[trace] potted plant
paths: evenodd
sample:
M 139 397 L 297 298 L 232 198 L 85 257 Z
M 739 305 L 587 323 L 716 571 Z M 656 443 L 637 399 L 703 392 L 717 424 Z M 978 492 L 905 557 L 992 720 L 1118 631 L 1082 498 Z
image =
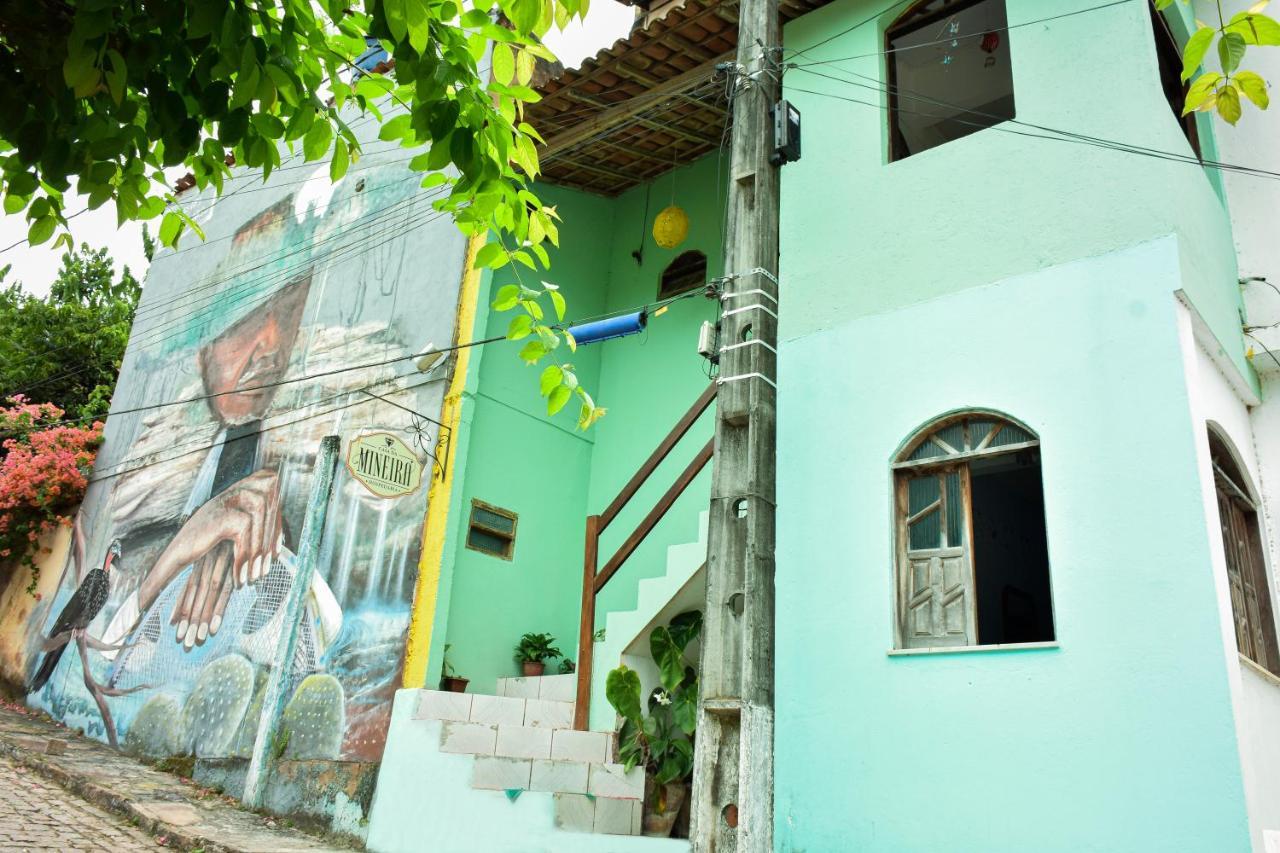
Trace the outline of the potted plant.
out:
M 448 657 L 451 644 L 445 644 L 442 666 L 442 677 L 439 688 L 444 691 L 465 693 L 469 679 L 458 676 Z
M 562 653 L 554 646 L 555 638 L 548 634 L 536 633 L 526 633 L 515 648 L 515 660 L 521 664 L 523 675 L 527 677 L 543 675 L 545 667 L 545 660 L 561 657 Z
M 666 626 L 655 629 L 650 638 L 651 654 L 660 671 L 660 684 L 649 695 L 647 715 L 641 709 L 641 686 L 638 674 L 624 665 L 610 672 L 606 681 L 606 697 L 623 720 L 618 735 L 619 757 L 628 771 L 637 766 L 644 766 L 646 775 L 646 792 L 643 819 L 643 833 L 648 836 L 666 837 L 670 835 L 677 816 L 686 797 L 694 760 L 693 737 L 696 725 L 698 690 L 697 672 L 686 659 L 685 650 L 701 631 L 702 612 L 695 610 L 679 614 Z

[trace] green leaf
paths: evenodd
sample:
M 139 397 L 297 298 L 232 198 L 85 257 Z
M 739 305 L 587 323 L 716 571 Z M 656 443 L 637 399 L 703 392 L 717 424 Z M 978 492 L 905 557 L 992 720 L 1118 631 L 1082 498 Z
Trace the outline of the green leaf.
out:
M 564 373 L 562 369 L 557 365 L 549 365 L 542 373 L 540 379 L 540 392 L 542 396 L 547 396 L 553 390 L 561 385 Z
M 379 132 L 379 139 L 386 141 L 391 141 L 403 138 L 411 133 L 411 125 L 412 117 L 407 114 L 403 114 L 391 119 L 383 124 Z
M 328 151 L 333 135 L 332 129 L 327 121 L 318 118 L 303 138 L 304 161 L 312 161 L 322 158 Z
M 518 357 L 530 364 L 534 364 L 544 356 L 546 355 L 546 349 L 543 343 L 539 340 L 533 340 L 526 344 L 524 348 L 519 353 Z
M 535 58 L 532 53 L 527 50 L 520 50 L 516 56 L 516 78 L 519 84 L 526 87 L 531 81 L 535 66 Z
M 504 286 L 499 290 L 492 304 L 492 308 L 497 311 L 506 311 L 515 307 L 519 300 L 519 287 L 513 284 Z M 495 243 L 491 243 L 481 248 L 476 257 L 476 266 L 487 266 L 487 260 L 492 258 L 492 253 L 488 253 L 490 258 L 486 259 L 487 250 L 494 249 L 498 255 L 502 253 L 502 247 Z
M 400 42 L 406 39 L 408 25 L 406 11 L 406 0 L 382 0 L 382 6 L 388 27 L 395 41 Z
M 669 623 L 668 629 L 673 640 L 682 651 L 687 648 L 690 643 L 699 636 L 702 628 L 703 618 L 702 611 L 696 609 L 683 612 L 672 618 Z
M 1280 45 L 1280 23 L 1267 16 L 1248 11 L 1235 14 L 1225 28 L 1226 33 L 1236 34 L 1242 37 L 1246 44 L 1270 46 Z
M 50 214 L 41 217 L 34 220 L 30 226 L 28 234 L 28 241 L 31 246 L 39 245 L 50 239 L 54 232 L 57 222 L 55 215 Z
M 1234 76 L 1235 82 L 1239 84 L 1240 90 L 1260 109 L 1266 110 L 1269 105 L 1269 95 L 1266 81 L 1258 74 L 1248 71 L 1238 71 Z
M 24 197 L 15 195 L 11 193 L 4 196 L 3 207 L 5 213 L 11 215 L 19 212 L 25 208 L 28 200 Z
M 497 43 L 493 47 L 492 59 L 493 71 L 493 78 L 498 82 L 504 85 L 510 85 L 515 75 L 515 59 L 511 49 L 507 44 Z
M 409 41 L 414 50 L 420 54 L 425 51 L 430 37 L 430 18 L 425 0 L 405 0 L 405 14 Z
M 1219 39 L 1218 46 L 1219 58 L 1222 66 L 1223 72 L 1229 75 L 1233 73 L 1237 68 L 1246 51 L 1246 44 L 1243 37 L 1236 33 L 1228 32 Z
M 493 242 L 482 247 L 476 255 L 475 266 L 481 268 L 500 268 L 508 262 L 506 252 L 501 243 Z M 500 291 L 500 295 L 508 292 L 506 286 Z M 515 304 L 502 308 L 496 310 L 507 310 Z M 518 288 L 515 288 L 518 302 Z M 515 287 L 513 284 L 508 287 Z
M 564 298 L 560 292 L 552 290 L 549 294 L 551 300 L 558 320 L 563 322 L 566 310 L 566 303 Z
M 521 314 L 513 317 L 509 325 L 506 335 L 507 339 L 512 340 L 519 340 L 531 334 L 533 323 L 532 318 L 525 314 Z
M 123 98 L 127 76 L 127 67 L 123 57 L 118 51 L 109 48 L 105 53 L 112 69 L 106 73 L 109 94 L 114 102 L 119 105 Z
M 552 416 L 558 413 L 569 402 L 572 397 L 572 392 L 566 385 L 559 385 L 552 390 L 548 399 L 547 410 L 548 415 Z
M 168 247 L 172 247 L 180 233 L 183 226 L 182 218 L 174 211 L 169 211 L 164 216 L 161 223 L 158 234 L 159 239 L 162 245 Z
M 675 642 L 667 627 L 659 627 L 652 632 L 650 638 L 650 650 L 654 661 L 659 667 L 660 679 L 663 689 L 670 693 L 678 687 L 684 676 L 685 664 L 682 648 Z
M 606 699 L 620 716 L 638 725 L 641 718 L 640 693 L 641 686 L 638 674 L 624 665 L 622 665 L 608 673 L 606 680 Z
M 335 143 L 333 158 L 330 164 L 330 174 L 331 180 L 335 182 L 341 179 L 346 173 L 349 167 L 349 158 L 348 145 L 346 139 L 339 135 Z
M 696 679 L 691 687 L 681 688 L 672 699 L 671 707 L 673 718 L 678 726 L 687 734 L 692 735 L 696 729 L 697 715 L 697 684 Z
M 1199 67 L 1211 44 L 1215 32 L 1212 28 L 1202 27 L 1195 32 L 1188 40 L 1183 51 L 1183 71 L 1181 77 L 1183 81 L 1190 79 Z
M 1186 97 L 1182 114 L 1185 115 L 1198 108 L 1208 99 L 1216 95 L 1216 85 L 1224 78 L 1219 72 L 1206 72 L 1196 79 L 1189 88 Z
M 1226 86 L 1219 90 L 1216 104 L 1219 115 L 1230 124 L 1235 125 L 1241 116 L 1241 107 L 1237 90 L 1230 86 Z

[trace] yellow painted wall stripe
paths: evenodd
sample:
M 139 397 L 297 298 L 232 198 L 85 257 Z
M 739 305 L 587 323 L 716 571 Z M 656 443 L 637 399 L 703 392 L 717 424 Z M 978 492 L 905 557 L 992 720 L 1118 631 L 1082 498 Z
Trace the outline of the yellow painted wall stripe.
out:
M 474 263 L 478 251 L 487 241 L 487 234 L 481 234 L 468 240 L 461 283 L 456 324 L 455 344 L 463 348 L 457 350 L 450 384 L 442 405 L 441 420 L 448 428 L 448 440 L 443 467 L 445 473 L 441 476 L 439 468 L 435 469 L 429 489 L 413 604 L 407 638 L 402 687 L 417 688 L 425 684 L 431 638 L 436 609 L 444 547 L 448 527 L 459 424 L 471 350 L 466 344 L 472 343 L 477 307 L 476 302 L 481 272 Z

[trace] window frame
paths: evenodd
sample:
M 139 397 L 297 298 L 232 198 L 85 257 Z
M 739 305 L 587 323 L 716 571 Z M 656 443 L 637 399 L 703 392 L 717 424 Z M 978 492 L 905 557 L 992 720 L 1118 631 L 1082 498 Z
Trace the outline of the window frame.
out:
M 1218 527 L 1221 537 L 1236 648 L 1239 656 L 1274 676 L 1280 676 L 1280 633 L 1277 629 L 1271 567 L 1268 559 L 1267 538 L 1258 494 L 1247 469 L 1241 462 L 1230 439 L 1211 424 L 1207 429 L 1210 463 L 1218 516 Z M 1254 626 L 1245 595 L 1246 582 L 1241 567 L 1242 558 L 1247 560 L 1259 612 L 1257 617 L 1258 625 Z M 1242 612 L 1237 611 L 1232 578 L 1233 571 L 1240 576 Z M 1240 619 L 1244 619 L 1250 650 L 1241 647 Z M 1250 653 L 1259 635 L 1263 653 L 1259 656 Z M 1229 519 L 1223 517 L 1223 503 L 1236 509 Z M 1227 540 L 1229 527 L 1242 537 L 1233 542 Z M 1226 462 L 1232 470 L 1228 470 L 1219 460 Z M 1237 556 L 1232 556 L 1233 544 Z
M 706 253 L 699 249 L 693 248 L 680 252 L 664 267 L 659 276 L 657 295 L 658 300 L 670 299 L 705 287 L 707 282 L 708 260 Z M 675 265 L 692 255 L 697 255 L 701 260 L 702 275 L 700 281 L 695 282 L 690 279 L 682 285 L 668 287 L 667 282 L 668 274 Z M 686 278 L 698 267 L 694 264 L 689 272 L 682 273 Z
M 893 646 L 889 655 L 911 655 L 990 650 L 1020 650 L 1058 647 L 1059 635 L 1051 564 L 1046 566 L 1052 639 L 1012 643 L 979 643 L 977 571 L 973 545 L 972 477 L 969 462 L 1034 449 L 1043 479 L 1042 443 L 1038 434 L 1026 424 L 1001 412 L 976 408 L 948 413 L 931 420 L 911 433 L 893 456 L 890 466 L 892 481 L 892 528 L 893 532 L 892 601 Z M 908 483 L 912 478 L 933 473 L 942 475 L 953 470 L 960 473 L 959 495 L 962 502 L 964 542 L 962 546 L 966 563 L 964 570 L 969 579 L 966 624 L 972 640 L 966 643 L 908 642 L 910 611 L 908 576 L 910 568 L 910 518 L 920 517 L 925 508 L 913 515 L 908 512 Z M 952 453 L 915 460 L 910 459 L 917 449 L 957 423 L 965 424 L 962 445 Z M 1030 435 L 1029 439 L 991 447 L 991 441 L 1007 426 L 1012 426 Z M 972 448 L 967 423 L 974 421 L 993 421 L 977 448 Z M 946 517 L 942 515 L 940 541 L 947 543 Z M 1044 518 L 1047 559 L 1048 555 L 1048 515 Z M 943 486 L 940 497 L 941 507 L 946 507 L 946 490 Z M 917 549 L 915 553 L 945 550 L 941 549 Z
M 1154 48 L 1156 52 L 1157 81 L 1164 96 L 1164 62 L 1172 62 L 1174 71 L 1179 77 L 1182 65 L 1182 52 L 1185 45 L 1185 39 L 1179 39 L 1164 12 L 1156 10 L 1152 3 L 1147 3 L 1152 25 Z M 1192 80 L 1180 81 L 1182 103 L 1178 106 L 1170 105 L 1176 121 L 1194 156 L 1202 162 L 1204 158 L 1202 141 L 1197 111 L 1193 111 L 1185 116 L 1180 114 L 1190 87 Z M 1172 55 L 1162 58 L 1162 53 L 1172 47 Z
M 473 497 L 471 504 L 464 544 L 466 548 L 485 555 L 508 561 L 513 560 L 518 524 L 518 514 L 513 511 L 501 508 Z M 471 533 L 473 529 L 504 539 L 508 542 L 504 554 L 473 545 L 471 541 Z M 498 529 L 477 520 L 476 515 L 477 508 L 511 520 L 511 532 Z
M 892 163 L 908 159 L 915 155 L 901 150 L 897 132 L 899 108 L 898 85 L 892 42 L 907 27 L 914 29 L 922 27 L 989 0 L 962 0 L 952 7 L 925 14 L 919 10 L 935 0 L 917 0 L 902 13 L 888 21 L 882 35 L 885 88 L 887 99 L 887 111 L 888 162 Z M 1006 119 L 986 127 L 976 128 L 965 136 L 1003 124 Z M 1014 115 L 1016 119 L 1016 92 Z M 1006 23 L 1008 11 L 1005 3 Z M 942 147 L 946 142 L 932 147 Z M 1009 36 L 1007 28 L 1003 35 Z M 1012 67 L 1010 73 L 1012 84 Z

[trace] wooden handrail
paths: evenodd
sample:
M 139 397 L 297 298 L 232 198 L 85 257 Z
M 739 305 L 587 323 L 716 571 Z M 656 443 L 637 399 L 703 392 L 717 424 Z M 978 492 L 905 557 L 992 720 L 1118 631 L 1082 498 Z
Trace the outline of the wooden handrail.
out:
M 584 730 L 588 727 L 590 694 L 593 666 L 596 600 L 599 593 L 670 509 L 714 455 L 714 437 L 704 445 L 601 570 L 597 572 L 600 533 L 612 522 L 708 407 L 717 394 L 717 385 L 712 383 L 678 421 L 604 511 L 587 517 L 577 672 L 574 728 Z
M 647 536 L 712 457 L 714 449 L 714 438 L 711 438 L 704 446 L 615 553 L 595 577 L 594 590 L 598 594 L 626 560 Z
M 600 516 L 599 530 L 602 531 L 609 525 L 692 426 L 715 398 L 718 387 L 713 381 L 700 396 L 630 479 Z

